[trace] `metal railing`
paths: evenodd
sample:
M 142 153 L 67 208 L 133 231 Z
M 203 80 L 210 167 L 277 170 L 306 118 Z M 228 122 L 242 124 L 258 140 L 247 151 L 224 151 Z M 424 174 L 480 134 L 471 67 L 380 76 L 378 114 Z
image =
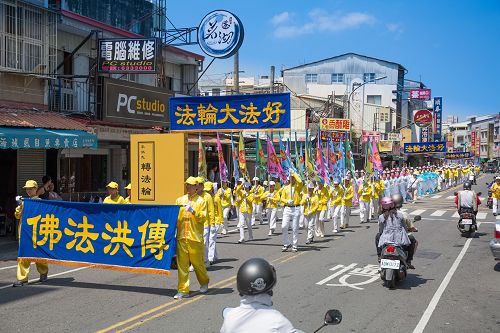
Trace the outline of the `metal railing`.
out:
M 62 112 L 79 112 L 84 113 L 89 112 L 89 104 L 90 84 L 85 80 L 76 80 L 60 78 L 58 79 L 49 81 L 49 107 L 51 111 Z

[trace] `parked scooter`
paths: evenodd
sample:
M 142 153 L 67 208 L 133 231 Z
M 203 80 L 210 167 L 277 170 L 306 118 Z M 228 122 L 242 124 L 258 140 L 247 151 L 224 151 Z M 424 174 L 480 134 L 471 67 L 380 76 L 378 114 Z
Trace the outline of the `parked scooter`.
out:
M 402 245 L 394 243 L 386 243 L 382 248 L 380 264 L 380 278 L 384 281 L 384 285 L 392 289 L 396 288 L 396 283 L 404 281 L 407 275 L 408 266 L 407 263 L 408 254 L 405 250 Z M 421 216 L 417 215 L 414 219 L 415 222 L 421 220 Z

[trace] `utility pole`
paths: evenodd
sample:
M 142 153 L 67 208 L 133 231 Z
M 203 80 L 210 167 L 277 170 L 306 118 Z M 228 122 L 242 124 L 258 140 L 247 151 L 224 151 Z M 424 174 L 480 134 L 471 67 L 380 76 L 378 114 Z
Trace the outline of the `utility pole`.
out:
M 233 79 L 233 86 L 235 94 L 239 94 L 239 53 L 238 51 L 233 55 L 234 60 Z
M 270 93 L 274 93 L 274 89 L 275 73 L 275 66 L 271 66 L 270 71 Z

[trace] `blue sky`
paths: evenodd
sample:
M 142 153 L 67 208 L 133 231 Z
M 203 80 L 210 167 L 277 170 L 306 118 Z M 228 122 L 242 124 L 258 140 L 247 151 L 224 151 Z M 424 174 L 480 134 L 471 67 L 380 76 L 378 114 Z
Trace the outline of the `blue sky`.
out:
M 405 78 L 423 81 L 432 91 L 432 96 L 443 96 L 443 115 L 457 115 L 461 121 L 471 115 L 496 114 L 500 112 L 500 9 L 500 0 L 464 1 L 448 1 L 428 0 L 412 1 L 380 0 L 364 1 L 332 0 L 304 1 L 294 0 L 272 1 L 252 0 L 238 1 L 234 0 L 212 1 L 185 0 L 167 2 L 167 16 L 178 27 L 197 26 L 206 13 L 216 9 L 229 10 L 239 17 L 243 23 L 246 37 L 240 50 L 240 70 L 246 71 L 242 76 L 268 75 L 270 66 L 275 65 L 277 69 L 287 68 L 349 52 L 357 53 L 399 63 L 409 70 Z M 206 74 L 214 77 L 233 70 L 232 58 L 215 61 Z M 203 54 L 198 46 L 184 47 L 196 53 Z

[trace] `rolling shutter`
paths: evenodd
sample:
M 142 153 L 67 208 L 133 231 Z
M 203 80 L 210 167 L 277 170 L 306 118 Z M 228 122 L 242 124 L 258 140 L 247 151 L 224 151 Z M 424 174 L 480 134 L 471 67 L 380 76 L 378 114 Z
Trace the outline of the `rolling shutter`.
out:
M 41 149 L 18 149 L 17 162 L 17 194 L 25 196 L 25 191 L 23 187 L 26 181 L 30 179 L 37 181 L 38 185 L 41 186 L 42 178 L 45 174 L 46 170 L 46 151 Z

